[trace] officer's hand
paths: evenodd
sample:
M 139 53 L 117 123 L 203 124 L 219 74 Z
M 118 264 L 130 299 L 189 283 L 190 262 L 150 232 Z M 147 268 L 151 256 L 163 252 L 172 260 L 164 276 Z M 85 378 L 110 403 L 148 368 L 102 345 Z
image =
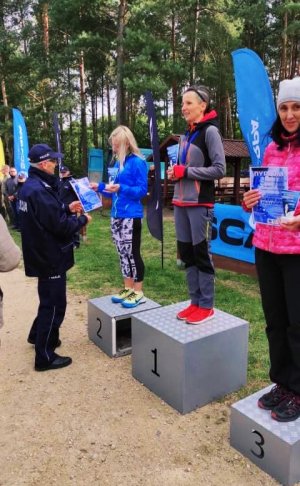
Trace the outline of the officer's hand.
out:
M 87 220 L 87 224 L 91 222 L 92 220 L 91 214 L 90 216 L 88 213 L 84 213 L 85 217 L 86 215 Z
M 69 208 L 70 212 L 74 213 L 81 212 L 82 210 L 82 205 L 80 201 L 73 201 L 73 202 L 69 204 Z

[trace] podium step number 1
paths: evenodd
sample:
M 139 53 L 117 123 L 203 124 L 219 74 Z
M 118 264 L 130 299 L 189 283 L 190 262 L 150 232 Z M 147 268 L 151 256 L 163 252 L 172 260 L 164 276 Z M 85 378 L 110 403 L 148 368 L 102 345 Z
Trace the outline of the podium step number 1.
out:
M 190 326 L 176 318 L 176 313 L 188 305 L 187 301 L 153 309 L 149 311 L 135 314 L 132 320 L 132 375 L 177 410 L 182 413 L 186 413 L 240 388 L 246 383 L 247 367 L 248 332 L 248 322 L 218 310 L 214 319 L 197 326 Z

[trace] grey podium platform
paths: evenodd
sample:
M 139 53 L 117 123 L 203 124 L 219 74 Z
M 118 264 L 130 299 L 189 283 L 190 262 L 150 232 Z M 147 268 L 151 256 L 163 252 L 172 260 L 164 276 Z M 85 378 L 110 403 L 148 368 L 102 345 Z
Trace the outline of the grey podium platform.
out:
M 300 481 L 300 419 L 293 422 L 281 423 L 271 419 L 270 412 L 260 409 L 257 405 L 257 401 L 260 396 L 271 389 L 271 385 L 234 404 L 231 408 L 230 441 L 231 445 L 254 463 L 281 483 L 285 485 L 290 486 Z
M 95 344 L 111 357 L 117 357 L 126 355 L 131 352 L 131 319 L 133 314 L 143 311 L 147 311 L 159 306 L 159 304 L 145 297 L 145 302 L 134 308 L 130 309 L 126 309 L 120 304 L 116 304 L 111 301 L 111 296 L 104 296 L 99 298 L 95 298 L 88 301 L 88 336 Z
M 215 309 L 215 318 L 200 325 L 188 325 L 183 321 L 179 321 L 176 317 L 177 312 L 187 306 L 190 302 L 181 302 L 134 315 L 132 322 L 132 375 L 178 411 L 182 413 L 186 413 L 238 389 L 246 383 L 247 367 L 248 333 L 248 322 L 221 311 Z

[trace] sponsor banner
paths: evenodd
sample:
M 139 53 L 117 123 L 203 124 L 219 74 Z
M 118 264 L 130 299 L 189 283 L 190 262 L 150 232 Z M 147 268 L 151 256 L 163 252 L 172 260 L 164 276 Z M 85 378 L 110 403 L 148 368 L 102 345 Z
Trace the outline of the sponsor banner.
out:
M 243 210 L 241 206 L 221 204 L 215 204 L 214 213 L 214 218 L 212 234 L 212 243 L 211 247 L 212 253 L 223 256 L 251 263 L 255 263 L 254 249 L 252 242 L 253 230 L 253 225 L 251 226 L 252 213 L 248 213 Z
M 18 173 L 23 172 L 28 173 L 29 163 L 28 155 L 29 151 L 27 131 L 24 119 L 21 113 L 18 109 L 12 108 L 13 116 L 13 120 L 14 156 L 14 165 Z
M 163 227 L 162 206 L 161 183 L 161 169 L 160 160 L 159 143 L 157 126 L 155 109 L 152 94 L 149 90 L 145 94 L 146 108 L 148 120 L 150 140 L 153 153 L 153 160 L 155 168 L 155 175 L 154 186 L 153 186 L 148 199 L 147 208 L 147 222 L 150 233 L 155 238 L 163 242 Z M 162 261 L 163 259 L 163 252 L 162 254 Z
M 254 51 L 244 48 L 232 52 L 236 90 L 239 121 L 242 133 L 248 148 L 253 166 L 260 166 L 262 162 L 265 149 L 271 140 L 269 133 L 273 123 L 276 118 L 276 110 L 272 91 L 267 73 L 263 64 L 260 58 Z

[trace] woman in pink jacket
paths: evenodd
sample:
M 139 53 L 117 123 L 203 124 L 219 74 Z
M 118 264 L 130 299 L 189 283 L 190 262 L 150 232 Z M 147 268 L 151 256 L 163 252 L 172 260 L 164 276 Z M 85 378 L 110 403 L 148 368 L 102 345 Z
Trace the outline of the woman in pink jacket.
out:
M 271 416 L 274 420 L 285 422 L 297 419 L 300 415 L 300 300 L 299 295 L 300 273 L 300 216 L 295 216 L 288 219 L 284 218 L 280 224 L 272 225 L 257 223 L 253 240 L 255 248 L 256 264 L 264 313 L 266 321 L 266 332 L 269 344 L 270 364 L 270 379 L 275 384 L 270 391 L 259 398 L 258 407 L 271 411 Z M 277 102 L 278 115 L 271 131 L 272 141 L 265 151 L 263 166 L 279 166 L 288 168 L 288 190 L 300 191 L 300 76 L 290 80 L 284 80 L 280 84 Z M 258 202 L 261 196 L 259 190 L 253 189 L 244 194 L 243 206 L 247 210 L 251 210 Z

